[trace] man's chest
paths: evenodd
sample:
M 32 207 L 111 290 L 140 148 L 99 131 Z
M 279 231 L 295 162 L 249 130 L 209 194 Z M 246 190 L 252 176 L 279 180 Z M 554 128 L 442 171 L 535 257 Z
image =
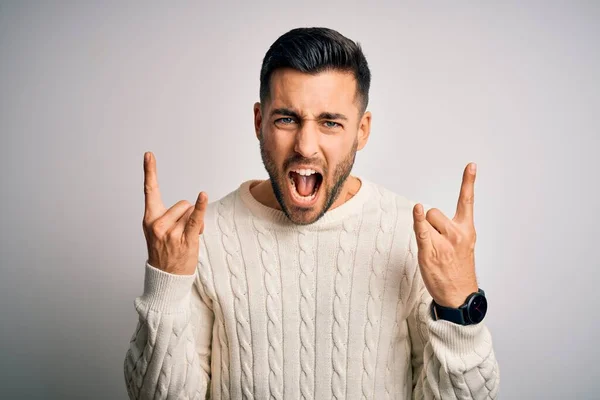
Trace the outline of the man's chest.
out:
M 222 228 L 220 234 L 207 235 L 200 250 L 200 274 L 207 293 L 222 311 L 224 319 L 243 317 L 248 320 L 278 319 L 295 320 L 314 323 L 318 320 L 332 322 L 332 318 L 364 318 L 374 320 L 385 318 L 394 318 L 399 301 L 407 298 L 414 272 L 407 262 L 409 231 L 399 234 L 392 220 L 386 223 L 368 223 L 364 221 L 348 219 L 339 230 L 331 231 L 290 230 L 286 231 L 268 229 L 262 225 L 250 222 Z

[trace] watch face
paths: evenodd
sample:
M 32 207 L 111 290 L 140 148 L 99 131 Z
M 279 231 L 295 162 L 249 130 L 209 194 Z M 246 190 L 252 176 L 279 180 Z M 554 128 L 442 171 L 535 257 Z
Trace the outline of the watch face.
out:
M 482 321 L 486 315 L 487 309 L 487 301 L 485 297 L 481 295 L 475 295 L 471 300 L 468 310 L 469 317 L 472 323 L 476 324 Z

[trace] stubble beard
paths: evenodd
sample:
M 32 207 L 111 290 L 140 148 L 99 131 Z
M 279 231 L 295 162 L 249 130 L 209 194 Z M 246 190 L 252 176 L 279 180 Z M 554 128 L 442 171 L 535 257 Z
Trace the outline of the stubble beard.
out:
M 325 201 L 319 213 L 312 220 L 305 217 L 312 211 L 308 209 L 297 208 L 293 211 L 288 207 L 284 199 L 283 189 L 288 183 L 288 176 L 284 173 L 290 163 L 296 163 L 309 162 L 309 160 L 297 155 L 284 161 L 284 167 L 282 171 L 278 168 L 266 147 L 264 142 L 262 130 L 259 135 L 260 151 L 263 164 L 269 176 L 273 192 L 283 212 L 289 220 L 298 225 L 306 225 L 314 223 L 324 216 L 338 198 L 344 185 L 352 170 L 358 146 L 358 138 L 356 138 L 350 151 L 344 158 L 335 168 L 333 178 L 333 186 L 326 181 L 328 174 L 328 168 L 325 166 L 323 171 L 324 175 L 320 190 L 326 190 L 325 195 Z

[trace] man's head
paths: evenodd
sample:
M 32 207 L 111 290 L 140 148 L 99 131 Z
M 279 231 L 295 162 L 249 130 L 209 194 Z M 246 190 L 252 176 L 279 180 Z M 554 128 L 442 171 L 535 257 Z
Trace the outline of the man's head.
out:
M 298 224 L 308 224 L 317 220 L 330 208 L 335 205 L 353 166 L 356 151 L 363 148 L 369 135 L 371 115 L 366 111 L 370 81 L 370 73 L 367 62 L 359 45 L 335 31 L 327 28 L 298 28 L 287 32 L 275 41 L 264 57 L 260 78 L 260 102 L 254 105 L 255 129 L 260 145 L 262 159 L 270 178 L 272 189 L 281 208 L 291 221 Z

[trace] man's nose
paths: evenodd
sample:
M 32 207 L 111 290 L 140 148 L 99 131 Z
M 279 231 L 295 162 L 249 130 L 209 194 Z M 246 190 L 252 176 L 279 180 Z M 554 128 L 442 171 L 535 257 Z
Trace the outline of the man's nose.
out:
M 294 148 L 295 152 L 301 155 L 306 158 L 310 158 L 314 156 L 318 151 L 318 141 L 319 133 L 317 127 L 317 122 L 313 121 L 305 121 L 300 128 L 297 130 L 295 138 L 295 146 Z

